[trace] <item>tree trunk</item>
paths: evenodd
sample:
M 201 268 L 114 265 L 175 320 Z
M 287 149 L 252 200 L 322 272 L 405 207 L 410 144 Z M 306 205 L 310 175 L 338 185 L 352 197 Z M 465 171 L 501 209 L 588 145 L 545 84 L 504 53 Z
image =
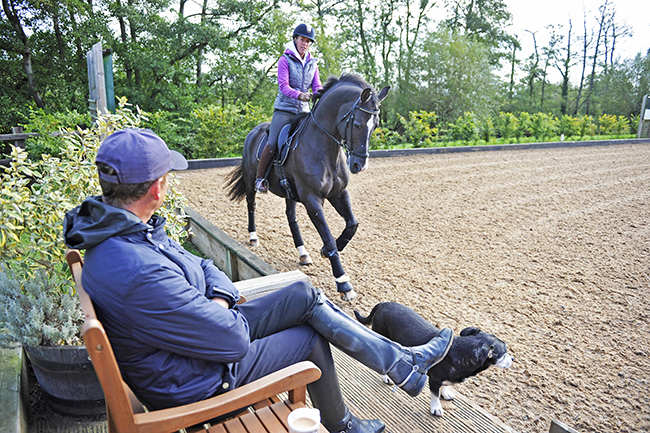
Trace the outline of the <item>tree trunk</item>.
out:
M 585 73 L 586 69 L 587 51 L 589 44 L 587 33 L 587 28 L 586 17 L 585 15 L 583 20 L 584 32 L 583 42 L 582 59 L 582 69 L 578 92 L 576 99 L 575 105 L 574 114 L 577 114 L 581 103 L 581 97 L 584 85 Z
M 118 13 L 117 17 L 120 29 L 120 38 L 124 48 L 124 52 L 128 54 L 128 39 L 125 22 L 123 8 L 122 10 L 121 0 L 115 0 L 118 7 Z M 133 71 L 130 65 L 129 55 L 127 54 L 124 59 L 124 64 L 128 86 L 132 86 L 133 76 Z
M 569 29 L 567 39 L 566 57 L 562 63 L 562 69 L 558 64 L 558 68 L 563 78 L 561 89 L 561 102 L 560 106 L 561 114 L 568 114 L 568 105 L 569 75 L 569 70 L 570 70 L 572 54 L 571 49 L 571 43 L 572 23 L 569 19 Z
M 368 42 L 363 25 L 364 21 L 364 12 L 363 10 L 364 0 L 356 0 L 356 12 L 358 23 L 359 38 L 363 55 L 364 74 L 368 77 L 372 77 L 370 81 L 372 82 L 376 81 L 374 58 L 370 50 Z
M 128 17 L 129 26 L 131 39 L 130 43 L 137 47 L 137 25 L 132 17 Z M 139 68 L 134 68 L 135 84 L 136 88 L 141 88 L 141 77 Z M 128 0 L 129 6 L 133 6 L 133 0 Z
M 77 30 L 78 26 L 76 19 L 75 10 L 72 5 L 68 4 L 68 12 L 73 29 L 74 35 L 74 42 L 76 50 L 76 59 L 78 67 L 82 65 L 86 66 L 85 61 L 85 56 Z
M 516 52 L 519 47 L 518 41 L 513 38 L 512 43 L 511 69 L 509 84 L 509 89 L 508 96 L 511 100 L 513 97 L 514 86 L 515 68 L 517 62 L 516 59 Z
M 203 57 L 203 48 L 199 48 L 197 51 L 197 58 L 196 79 L 196 83 L 197 87 L 201 87 L 203 79 L 202 69 Z M 207 4 L 208 0 L 204 0 L 203 2 L 201 14 L 201 24 L 205 21 L 207 10 Z
M 528 79 L 529 95 L 532 101 L 533 96 L 534 92 L 534 82 L 537 77 L 538 71 L 539 60 L 539 56 L 538 49 L 536 41 L 536 36 L 534 32 L 527 30 L 525 31 L 529 32 L 532 36 L 534 44 L 534 51 L 535 61 L 531 68 L 530 73 Z
M 592 65 L 592 69 L 589 82 L 589 91 L 588 95 L 586 99 L 585 110 L 585 114 L 589 115 L 591 110 L 590 104 L 591 102 L 591 95 L 593 94 L 595 87 L 595 76 L 600 46 L 607 14 L 608 0 L 605 0 L 605 2 L 600 8 L 601 15 L 594 50 L 593 60 Z
M 44 102 L 37 88 L 36 82 L 32 66 L 29 40 L 25 33 L 19 18 L 15 11 L 14 4 L 9 2 L 9 0 L 2 0 L 4 12 L 13 28 L 20 43 L 22 48 L 19 54 L 21 54 L 23 58 L 23 67 L 26 74 L 31 95 L 38 108 L 44 108 L 45 106 Z

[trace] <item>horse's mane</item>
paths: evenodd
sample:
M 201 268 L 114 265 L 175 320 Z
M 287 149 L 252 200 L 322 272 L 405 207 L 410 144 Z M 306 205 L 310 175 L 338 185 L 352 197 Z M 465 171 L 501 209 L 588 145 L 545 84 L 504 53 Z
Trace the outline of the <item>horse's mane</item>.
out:
M 350 73 L 343 73 L 340 78 L 334 76 L 330 76 L 326 82 L 321 90 L 313 96 L 314 102 L 321 98 L 331 89 L 340 83 L 348 83 L 355 84 L 362 88 L 368 87 L 372 87 L 360 76 L 356 74 Z

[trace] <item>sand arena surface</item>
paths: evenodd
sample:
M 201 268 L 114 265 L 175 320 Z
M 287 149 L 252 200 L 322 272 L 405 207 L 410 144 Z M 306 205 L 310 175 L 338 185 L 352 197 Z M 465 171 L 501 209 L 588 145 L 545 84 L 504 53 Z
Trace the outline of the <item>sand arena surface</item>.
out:
M 371 159 L 369 170 L 352 177 L 349 189 L 360 230 L 341 256 L 343 265 L 360 297 L 343 307 L 350 315 L 354 308 L 365 314 L 378 302 L 395 301 L 408 305 L 439 327 L 451 326 L 456 332 L 473 325 L 504 339 L 516 361 L 509 370 L 492 368 L 455 388 L 519 432 L 548 432 L 551 419 L 557 419 L 582 432 L 650 432 L 650 224 L 650 145 L 628 144 L 610 146 L 464 153 Z M 257 224 L 260 246 L 250 250 L 281 272 L 299 269 L 309 275 L 313 284 L 335 298 L 336 294 L 329 262 L 318 255 L 322 242 L 301 205 L 297 211 L 306 247 L 314 260 L 314 265 L 300 268 L 284 213 L 284 200 L 272 195 L 258 197 Z M 231 167 L 178 173 L 182 190 L 194 208 L 244 246 L 248 239 L 245 202 L 230 202 L 222 185 Z M 344 227 L 343 221 L 328 203 L 324 208 L 331 230 L 337 237 Z

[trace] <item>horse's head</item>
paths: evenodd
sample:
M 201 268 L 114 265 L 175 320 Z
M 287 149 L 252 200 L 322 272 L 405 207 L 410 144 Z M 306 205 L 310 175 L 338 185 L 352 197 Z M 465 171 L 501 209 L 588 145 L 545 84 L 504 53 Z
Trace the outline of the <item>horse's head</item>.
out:
M 365 87 L 361 92 L 358 98 L 352 105 L 347 112 L 344 113 L 338 124 L 338 131 L 344 139 L 345 149 L 348 155 L 348 163 L 351 173 L 355 174 L 366 169 L 368 165 L 370 138 L 379 121 L 380 104 L 386 97 L 391 87 L 386 86 L 378 94 L 370 87 Z
M 370 135 L 378 125 L 380 105 L 390 90 L 389 86 L 385 87 L 378 93 L 364 80 L 360 76 L 353 74 L 343 74 L 340 79 L 331 76 L 321 90 L 315 97 L 318 102 L 312 113 L 312 118 L 315 124 L 331 139 L 345 149 L 347 157 L 347 162 L 351 172 L 355 174 L 366 169 L 368 165 Z

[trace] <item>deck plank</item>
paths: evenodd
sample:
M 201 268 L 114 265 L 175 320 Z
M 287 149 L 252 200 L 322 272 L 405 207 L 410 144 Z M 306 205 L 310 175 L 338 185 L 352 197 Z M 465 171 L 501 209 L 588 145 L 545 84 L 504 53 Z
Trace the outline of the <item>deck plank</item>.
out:
M 386 433 L 515 433 L 506 424 L 491 415 L 454 390 L 457 396 L 453 401 L 441 401 L 446 414 L 442 417 L 435 417 L 429 413 L 430 401 L 428 387 L 415 399 L 399 389 L 392 393 L 392 387 L 383 383 L 381 376 L 348 356 L 334 347 L 332 351 L 344 396 L 351 411 L 360 418 L 378 418 L 386 423 Z

